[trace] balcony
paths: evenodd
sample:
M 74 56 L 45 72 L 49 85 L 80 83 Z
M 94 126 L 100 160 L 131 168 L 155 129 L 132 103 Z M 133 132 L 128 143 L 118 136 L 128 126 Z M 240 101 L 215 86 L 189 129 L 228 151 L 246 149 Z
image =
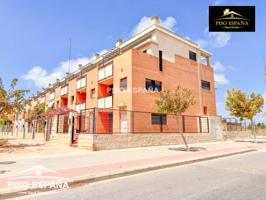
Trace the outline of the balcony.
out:
M 101 81 L 106 79 L 112 76 L 113 74 L 113 68 L 112 64 L 111 64 L 107 65 L 107 66 L 103 68 L 98 71 L 98 81 Z
M 86 108 L 85 103 L 79 103 L 81 104 L 77 104 L 76 107 L 76 111 L 79 112 L 82 110 L 85 110 L 85 106 Z
M 62 88 L 61 89 L 61 96 L 63 96 L 67 95 L 68 91 L 68 87 L 66 86 Z
M 98 108 L 112 108 L 113 106 L 113 96 L 109 96 L 107 97 L 99 98 L 98 101 Z
M 85 87 L 86 85 L 86 78 L 82 78 L 82 79 L 77 80 L 76 84 L 76 88 L 77 90 Z
M 61 99 L 60 106 L 63 107 L 67 107 L 68 103 L 68 98 L 64 96 L 62 96 Z

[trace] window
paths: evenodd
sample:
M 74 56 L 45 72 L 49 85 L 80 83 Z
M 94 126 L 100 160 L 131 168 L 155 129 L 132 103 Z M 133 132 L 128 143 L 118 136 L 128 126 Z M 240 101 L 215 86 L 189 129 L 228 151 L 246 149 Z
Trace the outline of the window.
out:
M 156 91 L 160 92 L 162 88 L 162 83 L 159 81 L 152 80 L 148 79 L 146 79 L 146 83 L 145 84 L 146 90 L 155 91 Z
M 143 50 L 143 53 L 147 53 L 147 50 Z
M 204 89 L 210 90 L 210 82 L 202 80 L 201 83 L 201 87 Z
M 161 114 L 153 113 L 151 114 L 152 120 L 152 124 L 154 125 L 158 124 L 162 124 L 166 125 L 167 123 L 167 118 L 166 114 Z
M 60 104 L 59 106 L 59 101 L 57 101 L 56 104 L 56 108 L 59 108 Z
M 197 59 L 196 53 L 195 52 L 189 51 L 189 59 L 196 61 Z
M 91 95 L 90 93 L 91 99 L 92 99 L 96 97 L 95 88 L 91 89 Z
M 163 71 L 163 53 L 160 49 L 159 51 L 159 70 L 162 71 Z
M 74 96 L 71 96 L 71 104 L 74 104 Z
M 127 77 L 120 79 L 120 90 L 122 90 L 120 91 L 127 90 Z

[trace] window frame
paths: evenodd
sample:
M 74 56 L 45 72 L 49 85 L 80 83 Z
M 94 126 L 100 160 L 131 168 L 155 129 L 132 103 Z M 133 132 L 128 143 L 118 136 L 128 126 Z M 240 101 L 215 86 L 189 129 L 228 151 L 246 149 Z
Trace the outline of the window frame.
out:
M 96 97 L 96 89 L 94 88 L 93 87 L 90 91 L 90 97 L 91 99 L 95 99 Z
M 72 106 L 75 102 L 75 96 L 73 94 L 70 98 L 70 102 Z
M 146 90 L 151 91 L 155 91 L 156 89 L 157 88 L 158 88 L 158 92 L 162 91 L 162 82 L 160 81 L 149 79 L 146 78 L 145 81 L 145 86 Z M 147 82 L 150 82 L 150 84 L 147 84 Z
M 153 113 L 151 113 L 151 124 L 154 125 L 167 125 L 167 114 Z M 159 119 L 153 119 L 156 117 L 158 118 L 159 116 Z
M 207 90 L 211 90 L 211 85 L 209 81 L 201 80 L 201 88 Z M 207 86 L 205 85 L 203 84 L 207 84 Z
M 128 86 L 127 82 L 128 84 L 127 77 L 123 77 L 125 78 L 121 78 L 120 81 L 120 91 L 122 91 L 127 90 Z M 126 82 L 123 82 L 124 81 Z
M 163 51 L 161 50 L 159 50 L 159 70 L 162 71 L 163 71 Z
M 195 61 L 197 61 L 197 56 L 196 52 L 190 51 L 189 52 L 189 59 Z

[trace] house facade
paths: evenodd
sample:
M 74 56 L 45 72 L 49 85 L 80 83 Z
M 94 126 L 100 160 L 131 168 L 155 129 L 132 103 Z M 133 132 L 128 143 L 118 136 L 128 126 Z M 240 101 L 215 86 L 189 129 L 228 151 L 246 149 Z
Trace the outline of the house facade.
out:
M 77 71 L 67 75 L 62 79 L 51 85 L 33 98 L 31 105 L 25 110 L 24 117 L 33 108 L 36 102 L 45 103 L 47 108 L 55 109 L 65 107 L 72 110 L 78 116 L 83 116 L 77 119 L 84 133 L 96 132 L 97 133 L 104 133 L 143 132 L 153 132 L 159 129 L 156 122 L 157 116 L 163 124 L 163 116 L 158 115 L 155 104 L 155 100 L 159 98 L 159 92 L 165 89 L 174 90 L 178 86 L 190 89 L 194 96 L 196 103 L 187 110 L 183 115 L 194 116 L 216 116 L 216 110 L 214 76 L 213 68 L 211 66 L 211 54 L 203 49 L 195 43 L 161 26 L 158 17 L 152 17 L 150 27 L 126 41 L 118 40 L 115 45 L 115 48 L 103 55 L 96 55 L 93 61 L 85 65 L 80 65 Z M 176 130 L 176 121 L 167 116 L 167 122 L 165 122 L 165 130 L 171 132 Z M 53 119 L 57 122 L 68 122 L 68 117 L 64 116 L 60 116 Z M 64 126 L 60 126 L 58 132 L 66 132 Z M 196 121 L 191 123 L 196 125 Z M 97 112 L 95 115 L 95 108 Z

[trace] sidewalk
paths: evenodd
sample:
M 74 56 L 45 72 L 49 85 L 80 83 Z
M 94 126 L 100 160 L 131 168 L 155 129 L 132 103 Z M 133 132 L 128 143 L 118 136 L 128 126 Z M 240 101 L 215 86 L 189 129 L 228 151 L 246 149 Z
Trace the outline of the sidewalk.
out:
M 237 142 L 221 142 L 211 143 L 191 144 L 190 146 L 194 151 L 188 152 L 182 151 L 183 145 L 177 145 L 163 146 L 139 148 L 119 150 L 115 150 L 95 152 L 77 152 L 71 155 L 53 155 L 39 156 L 24 158 L 18 158 L 3 162 L 0 162 L 0 193 L 12 192 L 13 190 L 8 189 L 7 184 L 8 180 L 12 177 L 17 177 L 21 176 L 21 172 L 38 165 L 57 172 L 57 176 L 65 178 L 72 185 L 83 182 L 91 182 L 137 173 L 168 167 L 191 163 L 221 157 L 242 153 L 253 151 L 260 149 L 266 149 L 266 144 L 264 139 L 261 139 L 261 143 L 253 143 L 241 141 Z M 48 172 L 45 172 L 44 175 L 52 175 Z

